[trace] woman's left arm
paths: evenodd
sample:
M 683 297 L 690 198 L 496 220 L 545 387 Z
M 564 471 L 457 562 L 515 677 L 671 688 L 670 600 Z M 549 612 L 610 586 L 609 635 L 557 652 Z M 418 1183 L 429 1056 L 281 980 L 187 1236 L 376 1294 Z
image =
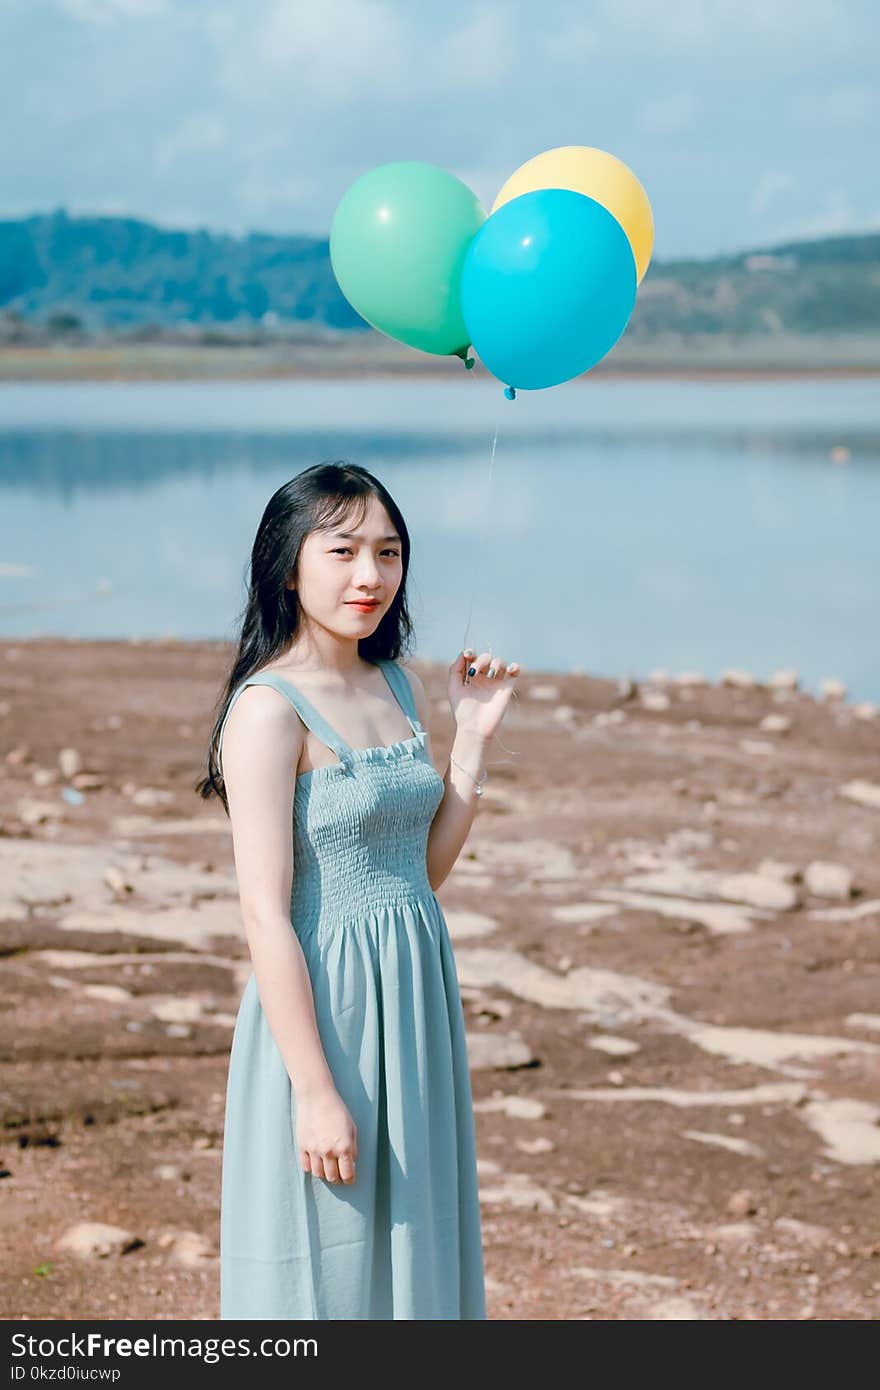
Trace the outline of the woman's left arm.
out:
M 449 670 L 449 696 L 456 724 L 450 756 L 445 773 L 434 763 L 445 784 L 444 794 L 430 826 L 426 854 L 428 876 L 433 892 L 438 889 L 454 867 L 471 829 L 479 799 L 478 786 L 485 778 L 485 751 L 507 708 L 520 667 L 515 661 L 508 665 L 487 651 L 476 658 L 466 649 Z M 406 670 L 411 682 L 420 723 L 427 733 L 429 727 L 429 713 L 427 697 L 422 681 L 413 669 L 407 665 Z M 429 738 L 425 745 L 433 762 Z M 467 676 L 472 667 L 475 674 Z

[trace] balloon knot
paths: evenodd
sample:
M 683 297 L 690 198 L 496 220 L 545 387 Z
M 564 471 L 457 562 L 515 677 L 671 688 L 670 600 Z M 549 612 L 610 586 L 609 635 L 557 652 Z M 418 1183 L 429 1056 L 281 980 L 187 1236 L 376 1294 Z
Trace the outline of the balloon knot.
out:
M 509 400 L 514 400 L 516 396 L 515 388 L 511 386 L 506 386 L 504 393 L 505 397 Z
M 476 360 L 472 357 L 466 357 L 464 360 L 465 367 L 469 370 L 473 369 Z

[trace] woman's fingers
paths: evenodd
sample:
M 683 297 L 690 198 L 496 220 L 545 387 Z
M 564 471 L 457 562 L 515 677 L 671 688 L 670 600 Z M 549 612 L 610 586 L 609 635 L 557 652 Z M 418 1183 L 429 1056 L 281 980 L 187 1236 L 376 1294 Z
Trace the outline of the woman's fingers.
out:
M 338 1164 L 338 1168 L 340 1179 L 346 1183 L 352 1183 L 355 1179 L 355 1161 L 353 1157 L 347 1154 L 344 1154 L 339 1157 Z
M 343 1149 L 339 1155 L 300 1149 L 300 1162 L 304 1171 L 329 1182 L 339 1182 L 351 1183 L 355 1181 L 356 1153 Z
M 507 675 L 514 679 L 520 672 L 520 664 L 514 661 L 507 664 L 500 658 L 487 651 L 476 655 L 471 655 L 468 660 L 468 651 L 462 654 L 465 659 L 465 667 L 463 676 L 464 684 L 468 683 L 478 675 L 484 675 L 489 679 L 498 680 Z

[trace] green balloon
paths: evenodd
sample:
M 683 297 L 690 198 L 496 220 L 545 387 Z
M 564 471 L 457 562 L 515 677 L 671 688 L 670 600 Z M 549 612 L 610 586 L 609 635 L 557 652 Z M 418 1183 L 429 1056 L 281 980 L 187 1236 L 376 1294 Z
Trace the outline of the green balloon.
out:
M 465 357 L 470 340 L 460 306 L 460 282 L 462 266 L 470 241 L 488 217 L 475 194 L 460 180 L 444 170 L 422 162 L 404 161 L 381 165 L 360 177 L 346 192 L 336 210 L 330 231 L 330 258 L 334 273 L 345 298 L 366 321 L 387 335 L 423 351 L 440 355 L 456 354 Z

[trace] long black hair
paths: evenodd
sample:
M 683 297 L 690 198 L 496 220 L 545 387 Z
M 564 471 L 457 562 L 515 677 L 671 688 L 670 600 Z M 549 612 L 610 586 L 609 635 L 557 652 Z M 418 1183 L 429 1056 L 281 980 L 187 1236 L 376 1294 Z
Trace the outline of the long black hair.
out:
M 343 521 L 358 524 L 365 516 L 371 496 L 382 504 L 401 538 L 402 578 L 394 599 L 375 630 L 359 642 L 359 654 L 367 661 L 408 655 L 415 634 L 407 605 L 406 588 L 411 542 L 402 514 L 384 485 L 365 468 L 340 460 L 312 465 L 283 485 L 271 496 L 261 519 L 251 553 L 246 604 L 241 615 L 238 648 L 220 696 L 208 750 L 206 775 L 196 782 L 194 789 L 204 800 L 218 795 L 228 816 L 228 802 L 217 755 L 220 731 L 232 696 L 239 684 L 285 650 L 298 633 L 302 615 L 297 592 L 285 585 L 289 579 L 296 581 L 299 553 L 305 537 L 313 531 L 336 529 Z

